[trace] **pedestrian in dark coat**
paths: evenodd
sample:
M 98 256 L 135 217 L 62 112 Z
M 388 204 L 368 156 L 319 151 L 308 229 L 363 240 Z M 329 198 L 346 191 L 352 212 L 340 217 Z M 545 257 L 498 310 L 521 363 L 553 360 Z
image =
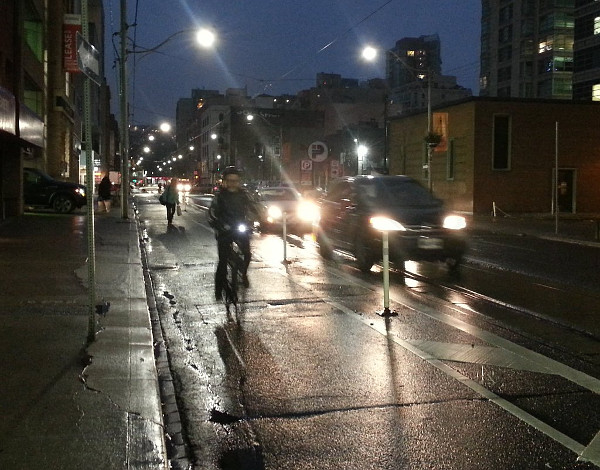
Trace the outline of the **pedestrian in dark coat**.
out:
M 168 225 L 172 225 L 172 221 L 176 210 L 176 207 L 179 202 L 179 195 L 177 187 L 178 182 L 178 178 L 173 177 L 171 181 L 166 187 L 164 191 L 165 204 L 167 212 L 167 217 Z
M 98 187 L 98 196 L 99 210 L 101 205 L 103 209 L 99 211 L 109 213 L 111 206 L 111 201 L 112 197 L 111 192 L 112 184 L 107 173 L 102 179 Z

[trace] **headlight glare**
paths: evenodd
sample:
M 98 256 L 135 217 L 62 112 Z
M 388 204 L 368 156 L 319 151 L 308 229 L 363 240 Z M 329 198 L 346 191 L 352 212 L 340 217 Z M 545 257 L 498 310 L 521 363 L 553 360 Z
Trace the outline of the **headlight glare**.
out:
M 304 221 L 311 222 L 318 220 L 319 216 L 319 209 L 317 205 L 311 202 L 307 201 L 303 201 L 298 204 L 297 214 L 299 219 Z
M 267 212 L 269 218 L 274 220 L 282 218 L 282 211 L 280 207 L 273 205 L 274 206 L 269 206 Z
M 456 215 L 452 215 L 445 217 L 443 224 L 443 228 L 454 230 L 460 230 L 466 228 L 466 220 L 464 217 Z
M 382 231 L 405 231 L 406 229 L 402 224 L 397 221 L 387 217 L 381 216 L 375 216 L 370 218 L 370 222 L 371 226 L 377 230 Z

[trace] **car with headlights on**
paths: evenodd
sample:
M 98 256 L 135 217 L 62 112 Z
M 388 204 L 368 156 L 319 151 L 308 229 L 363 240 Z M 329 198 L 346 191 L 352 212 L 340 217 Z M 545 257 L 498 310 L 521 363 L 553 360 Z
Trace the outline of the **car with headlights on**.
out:
M 23 168 L 23 194 L 25 206 L 32 206 L 50 208 L 59 213 L 71 213 L 75 208 L 79 208 L 87 204 L 85 186 L 77 183 L 57 180 L 40 170 L 33 168 Z
M 441 202 L 415 180 L 406 176 L 373 176 L 361 175 L 332 180 L 325 195 L 320 201 L 320 218 L 316 228 L 316 237 L 320 254 L 326 258 L 331 258 L 333 249 L 340 249 L 354 256 L 359 269 L 367 273 L 374 264 L 382 259 L 382 222 L 388 234 L 390 260 L 403 269 L 405 261 L 443 261 L 451 271 L 457 270 L 467 246 L 465 230 L 466 222 L 463 216 L 448 213 Z
M 266 232 L 278 230 L 282 230 L 283 221 L 285 215 L 286 228 L 286 232 L 301 235 L 312 232 L 313 223 L 318 217 L 318 207 L 314 202 L 304 199 L 298 191 L 292 187 L 283 186 L 279 187 L 265 187 L 257 190 L 256 196 L 260 210 L 260 230 Z

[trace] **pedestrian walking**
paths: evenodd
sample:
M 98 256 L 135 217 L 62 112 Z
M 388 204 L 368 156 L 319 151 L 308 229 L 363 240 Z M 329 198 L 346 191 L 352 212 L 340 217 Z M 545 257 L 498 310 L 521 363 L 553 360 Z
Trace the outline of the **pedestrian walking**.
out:
M 178 178 L 174 177 L 171 181 L 165 188 L 163 196 L 164 197 L 167 214 L 168 225 L 172 225 L 172 221 L 179 201 L 179 195 L 177 187 Z
M 111 192 L 112 184 L 107 173 L 102 179 L 98 187 L 98 198 L 99 212 L 104 212 L 109 213 L 111 208 L 111 202 L 112 196 Z M 100 210 L 100 206 L 102 206 L 103 210 Z

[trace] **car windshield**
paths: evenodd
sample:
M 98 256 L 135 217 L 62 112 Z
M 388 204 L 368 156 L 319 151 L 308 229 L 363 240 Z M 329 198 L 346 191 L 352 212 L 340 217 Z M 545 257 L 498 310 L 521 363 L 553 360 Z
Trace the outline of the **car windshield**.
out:
M 388 179 L 377 179 L 361 181 L 361 191 L 359 197 L 364 198 L 366 203 L 373 204 L 393 205 L 406 206 L 424 206 L 439 205 L 439 202 L 424 188 L 415 181 L 410 180 Z
M 275 189 L 265 189 L 261 190 L 259 196 L 261 200 L 266 201 L 273 201 L 296 200 L 298 197 L 294 190 L 287 188 L 277 188 Z

